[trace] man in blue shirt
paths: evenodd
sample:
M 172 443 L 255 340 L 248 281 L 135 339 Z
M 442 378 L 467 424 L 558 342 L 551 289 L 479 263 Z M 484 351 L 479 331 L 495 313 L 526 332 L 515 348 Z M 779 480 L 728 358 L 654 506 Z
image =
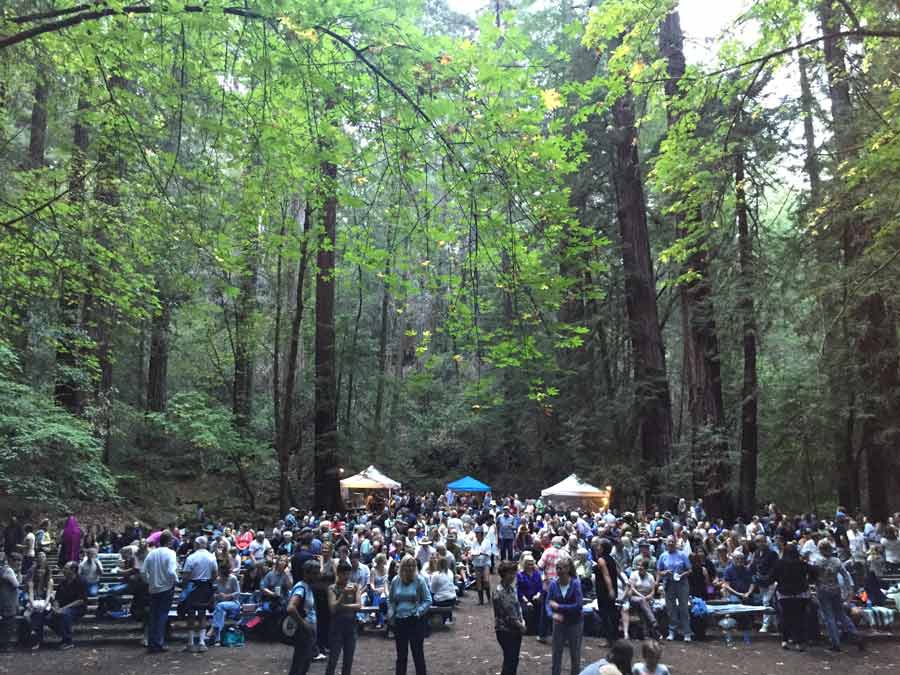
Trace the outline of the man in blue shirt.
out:
M 515 539 L 518 523 L 516 518 L 510 514 L 510 507 L 506 504 L 503 508 L 503 513 L 496 520 L 500 544 L 500 552 L 502 560 L 513 560 L 513 544 Z
M 659 558 L 657 562 L 657 583 L 664 583 L 666 609 L 669 619 L 669 627 L 668 640 L 675 640 L 676 626 L 680 625 L 680 631 L 687 643 L 693 639 L 690 623 L 690 604 L 688 580 L 687 576 L 692 566 L 687 556 L 678 549 L 676 539 L 670 535 L 666 540 L 667 549 Z
M 724 583 L 723 587 L 726 592 L 730 594 L 732 601 L 740 603 L 747 603 L 755 590 L 755 585 L 753 581 L 753 573 L 749 567 L 745 564 L 746 559 L 742 552 L 736 551 L 732 557 L 732 562 L 726 568 L 723 574 Z

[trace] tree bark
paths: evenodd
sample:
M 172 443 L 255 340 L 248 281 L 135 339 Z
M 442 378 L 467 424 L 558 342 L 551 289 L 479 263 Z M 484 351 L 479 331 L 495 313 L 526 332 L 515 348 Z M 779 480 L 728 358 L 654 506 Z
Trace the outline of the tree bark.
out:
M 112 308 L 106 302 L 88 292 L 85 302 L 85 312 L 87 328 L 94 341 L 100 376 L 95 389 L 95 395 L 100 413 L 95 423 L 95 427 L 103 442 L 103 462 L 110 465 L 112 386 L 113 381 L 111 333 L 112 323 Z M 97 177 L 94 192 L 94 199 L 105 206 L 94 228 L 94 239 L 97 246 L 104 248 L 109 247 L 108 229 L 114 222 L 121 200 L 119 184 L 126 171 L 125 160 L 118 147 L 120 140 L 114 136 L 112 129 L 106 127 L 99 137 L 97 157 Z M 127 79 L 113 73 L 109 78 L 108 84 L 110 91 L 127 88 Z M 102 273 L 92 261 L 92 274 L 97 283 Z
M 258 259 L 258 234 L 255 229 L 249 235 L 244 245 L 244 266 L 241 270 L 234 312 L 234 346 L 233 401 L 233 411 L 236 427 L 243 429 L 249 426 L 252 415 L 252 400 L 254 365 L 252 338 L 254 315 L 257 303 Z
M 324 201 L 321 238 L 317 256 L 315 358 L 315 441 L 314 464 L 315 501 L 317 508 L 331 512 L 337 510 L 340 504 L 339 479 L 337 460 L 337 427 L 335 349 L 335 260 L 337 199 L 335 182 L 337 174 L 336 166 L 332 162 L 324 161 L 322 167 Z
M 82 294 L 75 290 L 64 271 L 60 277 L 60 299 L 61 333 L 56 345 L 56 368 L 54 388 L 54 396 L 57 403 L 73 414 L 82 415 L 84 406 L 84 378 L 81 374 L 83 351 L 79 346 L 79 338 L 83 336 L 84 328 L 82 313 Z M 89 143 L 89 135 L 84 116 L 89 108 L 88 100 L 83 93 L 79 95 L 73 130 L 73 149 L 69 169 L 69 201 L 75 208 L 74 218 L 80 220 L 83 215 L 85 195 L 84 174 Z M 81 258 L 78 251 L 69 251 L 73 259 Z
M 27 169 L 41 169 L 45 164 L 45 157 L 47 137 L 49 86 L 46 69 L 43 65 L 38 65 L 37 79 L 33 92 L 33 101 L 30 130 L 28 164 Z
M 383 442 L 383 421 L 385 385 L 388 376 L 387 349 L 388 344 L 390 294 L 388 282 L 391 271 L 391 259 L 390 254 L 385 262 L 383 277 L 383 285 L 380 312 L 380 325 L 378 337 L 377 371 L 376 392 L 373 422 L 374 435 L 370 457 L 370 463 L 376 463 L 380 455 Z
M 165 412 L 167 401 L 167 377 L 169 353 L 169 339 L 172 310 L 172 303 L 167 297 L 160 297 L 160 309 L 155 312 L 151 320 L 151 328 L 146 400 L 148 412 Z
M 312 215 L 310 203 L 308 201 L 303 212 L 303 236 L 297 273 L 295 310 L 292 317 L 288 356 L 285 365 L 284 390 L 281 398 L 280 425 L 277 431 L 276 445 L 279 467 L 279 495 L 280 513 L 286 513 L 290 505 L 290 493 L 289 474 L 291 454 L 295 446 L 299 447 L 302 442 L 302 427 L 295 435 L 294 414 L 294 395 L 296 378 L 298 370 L 298 358 L 302 321 L 305 305 L 305 282 L 308 265 L 308 241 L 311 228 Z
M 739 495 L 739 510 L 748 518 L 755 514 L 758 470 L 758 424 L 757 327 L 754 302 L 755 285 L 755 267 L 752 238 L 750 233 L 745 184 L 745 161 L 743 149 L 739 149 L 735 157 L 735 186 L 739 244 L 740 290 L 739 308 L 742 322 L 743 356 L 743 380 L 742 384 Z
M 676 233 L 679 238 L 690 240 L 690 252 L 684 268 L 694 274 L 693 278 L 679 285 L 682 322 L 684 375 L 691 425 L 690 436 L 693 492 L 696 499 L 701 497 L 713 512 L 730 513 L 734 506 L 728 491 L 730 472 L 720 369 L 720 353 L 706 248 L 706 236 L 700 212 L 676 216 Z M 677 108 L 682 96 L 680 85 L 686 66 L 683 48 L 683 37 L 678 11 L 667 14 L 660 28 L 660 53 L 667 61 L 667 79 L 665 85 L 668 124 L 670 128 L 679 122 L 680 115 Z
M 622 242 L 622 253 L 628 325 L 634 367 L 636 415 L 641 458 L 646 477 L 645 498 L 657 497 L 662 475 L 670 457 L 672 428 L 671 405 L 663 341 L 659 323 L 655 279 L 648 232 L 645 200 L 637 147 L 637 134 L 631 93 L 627 92 L 614 103 L 613 116 L 616 127 L 614 179 L 618 207 L 617 215 Z
M 895 450 L 900 435 L 895 425 L 900 405 L 897 401 L 900 382 L 895 310 L 880 290 L 864 292 L 860 299 L 845 297 L 845 303 L 851 303 L 849 312 L 845 311 L 842 320 L 848 331 L 848 356 L 859 379 L 859 394 L 852 399 L 862 415 L 852 408 L 849 413 L 863 425 L 860 456 L 864 456 L 866 464 L 868 503 L 867 513 L 875 520 L 885 519 L 889 510 L 890 482 L 896 472 L 897 462 Z M 842 38 L 833 35 L 841 26 L 841 16 L 830 0 L 822 0 L 818 6 L 822 28 L 830 36 L 823 41 L 837 162 L 838 166 L 857 158 L 859 133 L 856 125 L 846 63 L 846 50 Z M 865 266 L 864 253 L 874 236 L 873 225 L 865 211 L 857 212 L 841 206 L 834 207 L 841 239 L 844 265 L 851 272 Z M 844 179 L 839 168 L 834 180 L 839 183 Z M 853 332 L 847 322 L 848 314 L 853 320 Z M 843 189 L 848 192 L 853 189 L 844 182 Z

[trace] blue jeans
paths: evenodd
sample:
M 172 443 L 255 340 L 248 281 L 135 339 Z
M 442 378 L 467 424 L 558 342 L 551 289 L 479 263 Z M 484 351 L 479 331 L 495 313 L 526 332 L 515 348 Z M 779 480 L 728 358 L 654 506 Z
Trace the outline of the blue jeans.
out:
M 842 598 L 839 592 L 827 591 L 817 588 L 817 596 L 820 608 L 822 612 L 827 633 L 832 647 L 840 647 L 840 627 L 850 635 L 855 637 L 857 633 L 856 629 L 844 610 Z
M 676 582 L 669 578 L 665 586 L 665 601 L 669 622 L 669 633 L 681 632 L 684 637 L 692 636 L 690 621 L 690 603 L 688 582 L 686 578 Z
M 72 644 L 72 629 L 74 622 L 84 614 L 84 606 L 81 607 L 67 608 L 58 613 L 53 614 L 51 620 L 53 629 L 60 635 L 63 644 Z
M 173 588 L 159 593 L 151 593 L 148 621 L 149 634 L 148 637 L 148 647 L 152 649 L 161 649 L 164 645 L 165 633 L 165 629 L 174 594 L 174 586 Z
M 216 603 L 212 617 L 212 626 L 215 632 L 215 640 L 218 641 L 225 622 L 226 617 L 229 612 L 240 612 L 241 606 L 237 601 L 231 600 L 227 600 Z

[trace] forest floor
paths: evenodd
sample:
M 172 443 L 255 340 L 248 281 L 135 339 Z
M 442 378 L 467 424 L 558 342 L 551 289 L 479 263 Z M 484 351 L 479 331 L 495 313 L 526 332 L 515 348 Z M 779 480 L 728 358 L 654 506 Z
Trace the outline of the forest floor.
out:
M 76 636 L 76 649 L 64 653 L 49 645 L 37 653 L 22 651 L 9 655 L 0 655 L 0 673 L 20 675 L 26 673 L 54 675 L 125 675 L 150 673 L 179 675 L 273 675 L 287 673 L 292 649 L 280 644 L 249 642 L 241 649 L 212 648 L 204 655 L 192 655 L 181 652 L 183 643 L 174 642 L 168 654 L 147 656 L 140 646 L 94 642 L 80 631 Z M 755 635 L 752 645 L 728 649 L 720 639 L 691 643 L 665 643 L 664 660 L 673 673 L 720 675 L 728 674 L 771 675 L 832 672 L 842 675 L 868 675 L 879 672 L 900 672 L 900 639 L 884 636 L 872 639 L 864 653 L 850 647 L 846 653 L 832 654 L 819 645 L 802 654 L 782 651 L 776 636 Z M 462 601 L 453 626 L 446 629 L 435 629 L 424 646 L 430 674 L 496 675 L 500 668 L 501 653 L 494 635 L 490 605 L 478 606 L 474 594 L 469 593 Z M 394 643 L 379 633 L 366 633 L 360 635 L 353 669 L 354 675 L 388 675 L 394 671 Z M 526 636 L 522 644 L 520 675 L 545 675 L 550 672 L 550 647 Z M 602 639 L 590 637 L 584 640 L 582 667 L 605 655 Z M 314 663 L 310 672 L 314 675 L 324 673 L 324 663 Z M 563 672 L 568 674 L 568 660 L 564 659 Z M 411 658 L 408 672 L 413 672 Z

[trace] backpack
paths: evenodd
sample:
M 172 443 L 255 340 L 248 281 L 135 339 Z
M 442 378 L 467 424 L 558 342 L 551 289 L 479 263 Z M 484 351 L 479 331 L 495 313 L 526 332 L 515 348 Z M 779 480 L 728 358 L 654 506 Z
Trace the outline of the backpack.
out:
M 244 632 L 235 626 L 230 626 L 224 630 L 221 637 L 221 642 L 224 647 L 240 647 L 244 646 L 245 641 Z

